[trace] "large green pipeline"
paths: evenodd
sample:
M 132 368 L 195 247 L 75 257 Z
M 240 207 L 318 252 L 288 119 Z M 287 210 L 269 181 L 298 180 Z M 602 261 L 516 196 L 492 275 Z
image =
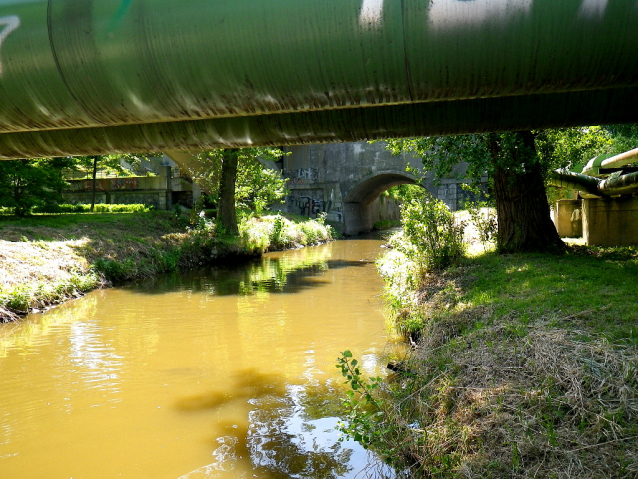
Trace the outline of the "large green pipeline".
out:
M 148 141 L 146 129 L 176 131 L 173 148 L 181 148 L 178 122 L 204 123 L 203 129 L 214 127 L 219 135 L 208 143 L 254 144 L 307 142 L 324 141 L 332 134 L 325 117 L 343 123 L 354 117 L 381 116 L 400 107 L 413 116 L 428 109 L 421 103 L 446 104 L 438 109 L 442 128 L 452 134 L 484 129 L 481 116 L 461 118 L 485 106 L 470 107 L 471 102 L 509 97 L 533 99 L 509 102 L 511 108 L 492 113 L 500 117 L 491 128 L 508 129 L 522 123 L 537 127 L 552 123 L 581 124 L 589 122 L 570 111 L 548 122 L 539 116 L 533 98 L 551 109 L 550 96 L 578 92 L 589 102 L 600 106 L 588 115 L 606 122 L 610 115 L 601 97 L 626 95 L 620 105 L 633 102 L 638 84 L 638 3 L 632 0 L 149 0 L 0 0 L 0 156 L 16 156 L 5 148 L 9 143 L 26 155 L 46 154 L 56 130 L 70 130 L 62 135 L 72 139 L 74 131 L 96 128 L 94 138 L 112 138 L 133 148 Z M 253 133 L 264 122 L 272 128 L 280 121 L 268 118 L 274 115 L 296 124 L 294 128 L 272 132 L 270 137 Z M 350 135 L 358 137 L 390 136 L 392 132 L 368 131 L 386 126 L 372 124 Z M 419 128 L 408 131 L 415 118 L 408 117 L 391 122 L 404 135 L 419 134 Z M 245 125 L 245 133 L 224 137 L 225 120 Z M 638 110 L 613 112 L 624 121 L 638 121 Z M 60 146 L 61 150 L 81 152 L 82 144 Z M 41 139 L 33 132 L 46 132 Z
M 638 172 L 623 174 L 617 173 L 612 175 L 605 179 L 598 178 L 582 174 L 565 171 L 557 171 L 551 173 L 549 179 L 550 184 L 558 187 L 576 190 L 586 194 L 601 197 L 615 196 L 638 193 Z
M 560 127 L 572 124 L 621 123 L 633 121 L 638 110 L 638 88 L 630 88 L 527 96 L 519 96 L 443 102 L 432 102 L 382 106 L 356 109 L 330 110 L 156 123 L 94 128 L 82 128 L 0 134 L 0 159 L 116 153 L 142 153 L 150 151 L 207 149 L 256 145 L 269 145 L 276 146 L 354 141 L 395 137 L 450 135 L 460 132 L 486 132 L 507 129 L 522 130 L 535 128 L 542 124 L 547 127 Z

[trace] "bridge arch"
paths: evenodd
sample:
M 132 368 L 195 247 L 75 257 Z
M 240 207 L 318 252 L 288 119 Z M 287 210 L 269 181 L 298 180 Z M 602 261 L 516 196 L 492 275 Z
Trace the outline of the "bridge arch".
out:
M 405 184 L 419 184 L 425 188 L 432 194 L 433 192 L 424 185 L 418 182 L 417 178 L 409 172 L 397 170 L 384 170 L 377 171 L 363 178 L 349 189 L 343 199 L 343 209 L 346 235 L 353 235 L 372 230 L 374 225 L 371 208 L 373 201 L 379 197 L 381 193 L 394 186 Z

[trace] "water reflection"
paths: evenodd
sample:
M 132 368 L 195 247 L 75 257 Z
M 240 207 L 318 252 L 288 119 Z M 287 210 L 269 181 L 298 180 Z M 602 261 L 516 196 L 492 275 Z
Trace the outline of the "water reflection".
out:
M 356 477 L 369 460 L 366 452 L 354 442 L 339 442 L 336 427 L 340 412 L 341 379 L 334 365 L 339 352 L 349 348 L 360 358 L 366 372 L 376 375 L 383 371 L 381 357 L 388 340 L 381 311 L 381 283 L 372 265 L 382 241 L 343 241 L 320 247 L 273 254 L 239 267 L 221 267 L 159 278 L 151 283 L 99 291 L 42 315 L 34 315 L 18 324 L 0 326 L 0 476 L 10 478 L 76 478 L 109 479 L 116 477 L 139 479 L 282 477 L 343 478 Z
M 102 338 L 100 326 L 94 322 L 84 322 L 80 321 L 70 325 L 70 334 L 69 338 L 70 346 L 70 362 L 81 377 L 84 387 L 97 388 L 108 393 L 117 393 L 120 381 L 119 372 L 122 366 L 122 357 L 117 355 L 112 347 L 106 345 Z
M 247 373 L 250 379 L 241 381 L 246 386 L 251 380 L 256 381 L 248 389 L 258 393 L 248 401 L 254 407 L 249 413 L 248 427 L 236 424 L 227 424 L 227 435 L 216 438 L 216 446 L 212 453 L 214 461 L 210 464 L 184 475 L 179 479 L 197 479 L 226 477 L 231 471 L 238 478 L 253 477 L 280 479 L 295 477 L 326 479 L 365 477 L 361 472 L 362 464 L 371 463 L 375 465 L 374 477 L 382 479 L 394 477 L 392 471 L 378 462 L 353 441 L 341 440 L 337 427 L 340 408 L 339 393 L 331 386 L 311 387 L 296 385 L 286 385 L 284 377 L 279 383 L 275 375 L 264 377 L 251 371 Z M 215 408 L 239 398 L 221 399 L 218 394 L 214 394 L 202 402 L 200 398 L 189 398 L 179 406 L 193 412 L 201 408 Z M 284 386 L 285 392 L 280 395 L 279 388 Z M 247 389 L 244 398 L 251 396 Z
M 142 292 L 150 294 L 156 294 L 168 291 L 185 290 L 208 293 L 216 296 L 256 294 L 263 293 L 282 293 L 291 294 L 330 283 L 319 280 L 322 273 L 328 270 L 336 270 L 344 268 L 362 268 L 371 263 L 374 259 L 354 260 L 340 258 L 332 259 L 334 242 L 318 248 L 304 248 L 283 253 L 273 253 L 262 258 L 246 261 L 240 269 L 235 265 L 220 265 L 183 274 L 175 274 L 163 276 L 157 280 L 135 288 Z

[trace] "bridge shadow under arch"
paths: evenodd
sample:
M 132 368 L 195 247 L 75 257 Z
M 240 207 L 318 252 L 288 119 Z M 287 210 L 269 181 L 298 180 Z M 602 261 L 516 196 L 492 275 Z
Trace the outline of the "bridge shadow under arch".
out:
M 394 186 L 405 184 L 418 184 L 426 189 L 432 194 L 426 186 L 419 182 L 415 175 L 405 171 L 395 170 L 387 170 L 383 171 L 378 171 L 365 177 L 348 191 L 343 201 L 343 205 L 345 228 L 345 235 L 354 235 L 372 230 L 374 223 L 372 215 L 372 202 L 379 197 L 381 193 Z

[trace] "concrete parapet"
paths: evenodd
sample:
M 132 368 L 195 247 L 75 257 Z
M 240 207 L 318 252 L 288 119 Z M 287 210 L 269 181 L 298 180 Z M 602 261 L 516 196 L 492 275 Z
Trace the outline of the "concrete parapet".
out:
M 557 201 L 554 217 L 555 224 L 560 237 L 570 237 L 568 238 L 581 237 L 583 234 L 582 211 L 582 205 L 581 200 L 574 200 L 565 199 Z
M 192 197 L 194 197 L 194 185 L 183 178 L 172 178 L 172 171 L 170 166 L 161 166 L 159 172 L 161 176 L 144 177 L 99 178 L 96 182 L 96 203 L 125 204 L 139 203 L 153 206 L 157 209 L 162 210 L 170 209 L 173 203 L 179 202 L 192 205 Z M 89 180 L 70 180 L 68 188 L 62 193 L 66 202 L 90 204 L 92 198 L 93 182 Z
M 583 199 L 583 231 L 586 245 L 609 246 L 621 246 L 638 244 L 638 197 L 619 197 L 615 198 Z

